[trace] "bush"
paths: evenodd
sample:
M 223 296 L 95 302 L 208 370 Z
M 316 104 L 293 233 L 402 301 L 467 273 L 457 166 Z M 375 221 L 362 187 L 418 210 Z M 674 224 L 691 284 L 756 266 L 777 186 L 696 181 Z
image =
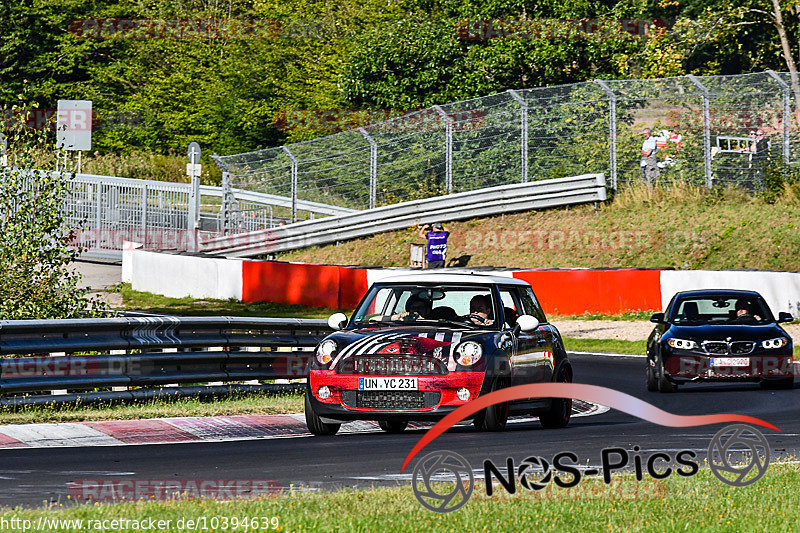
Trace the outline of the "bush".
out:
M 55 166 L 56 152 L 46 147 L 54 145 L 52 136 L 46 132 L 24 128 L 21 120 L 9 128 L 9 166 L 0 168 L 0 281 L 0 319 L 37 319 L 70 318 L 99 314 L 102 305 L 96 300 L 87 301 L 88 289 L 79 288 L 80 275 L 70 271 L 70 265 L 78 256 L 81 250 L 70 247 L 71 229 L 66 226 L 63 207 L 69 192 L 70 172 L 57 173 L 34 170 L 46 152 L 50 154 L 50 169 Z

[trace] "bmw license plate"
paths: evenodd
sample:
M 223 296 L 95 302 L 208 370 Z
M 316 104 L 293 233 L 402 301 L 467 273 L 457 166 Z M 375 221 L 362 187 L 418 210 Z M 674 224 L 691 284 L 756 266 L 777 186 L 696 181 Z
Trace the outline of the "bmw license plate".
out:
M 359 390 L 410 390 L 414 391 L 418 390 L 418 378 L 414 377 L 359 377 Z
M 724 366 L 727 367 L 745 367 L 749 366 L 750 362 L 750 358 L 711 358 L 711 366 L 714 367 Z

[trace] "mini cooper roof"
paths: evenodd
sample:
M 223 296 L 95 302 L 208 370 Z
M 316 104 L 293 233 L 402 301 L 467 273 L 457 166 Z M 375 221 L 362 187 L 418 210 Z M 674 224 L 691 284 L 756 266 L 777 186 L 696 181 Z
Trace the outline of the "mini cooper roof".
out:
M 508 285 L 531 286 L 528 282 L 510 277 L 495 276 L 473 273 L 422 273 L 418 274 L 406 274 L 377 279 L 373 284 L 394 283 L 449 283 L 472 284 L 501 284 Z

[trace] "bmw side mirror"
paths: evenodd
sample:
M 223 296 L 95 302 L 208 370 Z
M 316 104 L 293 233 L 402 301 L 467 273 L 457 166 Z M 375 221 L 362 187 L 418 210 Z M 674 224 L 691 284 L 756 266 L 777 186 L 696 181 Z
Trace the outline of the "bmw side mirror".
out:
M 777 323 L 783 323 L 790 322 L 794 320 L 793 316 L 789 313 L 787 312 L 779 312 L 778 319 Z
M 522 315 L 517 318 L 516 324 L 522 332 L 526 332 L 534 330 L 539 326 L 539 322 L 537 318 L 533 316 L 529 315 Z
M 347 316 L 343 313 L 333 313 L 328 319 L 328 324 L 331 329 L 336 330 L 340 330 L 344 328 L 347 322 Z
M 650 322 L 656 323 L 657 324 L 663 323 L 665 317 L 664 313 L 654 313 L 650 318 Z

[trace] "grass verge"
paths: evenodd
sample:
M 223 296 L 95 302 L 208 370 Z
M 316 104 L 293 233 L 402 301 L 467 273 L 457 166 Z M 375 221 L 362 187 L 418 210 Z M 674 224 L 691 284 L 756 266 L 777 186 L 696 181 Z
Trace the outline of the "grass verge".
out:
M 349 316 L 353 310 L 342 310 L 265 302 L 246 303 L 234 300 L 195 299 L 190 297 L 178 298 L 172 298 L 147 292 L 136 291 L 132 289 L 130 283 L 122 283 L 115 288 L 121 295 L 125 309 L 155 313 L 191 316 L 250 316 L 284 318 L 327 318 L 335 312 L 344 312 Z
M 214 400 L 203 400 L 188 398 L 171 401 L 167 400 L 154 400 L 146 402 L 121 404 L 66 405 L 59 407 L 27 407 L 23 410 L 18 409 L 0 408 L 0 424 L 15 424 L 53 422 L 70 422 L 104 420 L 128 420 L 137 419 L 194 416 L 217 416 L 255 414 L 275 414 L 298 413 L 303 411 L 304 399 L 303 394 L 252 394 Z
M 448 260 L 468 267 L 488 265 L 531 268 L 574 267 L 599 268 L 617 267 L 638 268 L 727 269 L 798 270 L 797 252 L 800 247 L 800 236 L 795 221 L 800 220 L 800 189 L 791 185 L 775 198 L 753 197 L 738 189 L 715 188 L 710 190 L 676 183 L 649 191 L 643 186 L 626 187 L 610 202 L 601 203 L 597 211 L 590 204 L 446 223 L 451 234 L 448 243 Z M 280 260 L 349 265 L 408 266 L 409 244 L 421 242 L 416 226 L 336 244 L 287 252 L 277 256 Z
M 409 486 L 328 492 L 297 492 L 254 500 L 217 501 L 199 500 L 85 505 L 60 509 L 4 509 L 0 518 L 27 520 L 34 525 L 40 520 L 47 520 L 49 531 L 64 532 L 97 530 L 88 520 L 170 520 L 161 531 L 186 530 L 186 520 L 216 517 L 263 517 L 270 531 L 433 531 L 452 532 L 549 530 L 560 531 L 655 531 L 659 532 L 711 530 L 732 531 L 793 531 L 800 518 L 800 509 L 796 504 L 800 482 L 800 469 L 794 464 L 773 465 L 764 477 L 752 486 L 734 489 L 720 482 L 706 468 L 690 479 L 673 475 L 665 480 L 657 481 L 647 477 L 640 483 L 631 475 L 617 476 L 608 487 L 596 479 L 587 479 L 574 489 L 557 489 L 529 492 L 518 487 L 518 494 L 508 495 L 502 491 L 489 498 L 478 483 L 471 499 L 464 507 L 452 513 L 438 514 L 424 509 L 416 500 Z M 57 523 L 53 520 L 83 520 L 82 524 Z M 133 527 L 118 527 L 119 531 L 131 531 Z M 176 526 L 183 519 L 184 529 Z
M 646 352 L 646 340 L 632 341 L 613 339 L 594 339 L 567 337 L 563 337 L 564 345 L 568 351 L 577 351 L 630 354 L 639 354 L 644 355 Z

